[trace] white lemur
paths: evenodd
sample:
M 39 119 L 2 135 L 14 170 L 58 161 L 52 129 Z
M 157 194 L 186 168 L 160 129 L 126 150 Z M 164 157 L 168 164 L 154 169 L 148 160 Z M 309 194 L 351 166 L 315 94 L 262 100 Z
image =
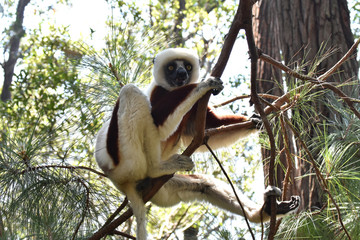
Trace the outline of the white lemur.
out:
M 198 82 L 199 74 L 199 59 L 192 51 L 185 49 L 167 49 L 157 55 L 154 60 L 153 76 L 154 80 L 150 85 L 147 95 L 131 84 L 124 86 L 121 90 L 110 120 L 103 125 L 98 134 L 97 138 L 95 155 L 97 163 L 118 189 L 125 193 L 130 201 L 137 221 L 137 239 L 146 240 L 146 231 L 145 208 L 139 185 L 144 185 L 148 179 L 175 173 L 177 171 L 189 171 L 195 166 L 189 157 L 178 154 L 180 146 L 189 142 L 194 134 L 194 117 L 197 101 L 209 91 L 218 93 L 224 88 L 220 79 L 210 77 L 206 81 Z M 182 201 L 204 200 L 222 208 L 237 214 L 244 215 L 231 188 L 226 184 L 210 176 L 200 175 L 185 175 L 175 174 L 155 195 L 151 200 L 154 204 L 165 207 L 174 205 Z M 269 221 L 270 204 L 265 204 L 264 208 L 243 196 L 239 191 L 240 199 L 245 209 L 245 214 L 251 222 Z M 208 142 L 211 147 L 216 148 L 229 145 L 257 130 L 254 123 L 253 129 L 244 129 L 211 137 Z M 240 115 L 218 116 L 208 108 L 206 123 L 206 128 L 212 128 L 250 120 L 246 117 Z M 277 214 L 281 215 L 296 211 L 299 205 L 300 197 L 294 197 L 288 202 L 278 202 Z M 268 203 L 268 196 L 273 195 L 280 196 L 281 190 L 275 187 L 268 187 L 264 194 L 264 202 Z

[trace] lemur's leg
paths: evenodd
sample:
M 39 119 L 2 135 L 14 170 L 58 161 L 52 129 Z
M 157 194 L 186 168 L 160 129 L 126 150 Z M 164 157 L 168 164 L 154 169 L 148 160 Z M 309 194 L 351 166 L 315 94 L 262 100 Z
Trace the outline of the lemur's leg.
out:
M 176 175 L 166 183 L 153 198 L 151 201 L 160 206 L 169 206 L 174 205 L 182 201 L 186 202 L 195 201 L 193 200 L 205 201 L 228 211 L 244 216 L 244 213 L 236 199 L 235 195 L 229 185 L 212 177 L 201 175 Z M 278 188 L 272 187 L 268 187 L 264 193 L 265 203 L 266 204 L 264 208 L 260 205 L 255 203 L 242 194 L 239 190 L 237 193 L 244 208 L 247 218 L 253 222 L 269 221 L 269 204 L 268 197 L 272 195 L 280 196 L 281 192 Z M 278 216 L 294 212 L 299 207 L 300 201 L 300 197 L 294 197 L 288 202 L 279 202 L 278 207 L 279 205 Z

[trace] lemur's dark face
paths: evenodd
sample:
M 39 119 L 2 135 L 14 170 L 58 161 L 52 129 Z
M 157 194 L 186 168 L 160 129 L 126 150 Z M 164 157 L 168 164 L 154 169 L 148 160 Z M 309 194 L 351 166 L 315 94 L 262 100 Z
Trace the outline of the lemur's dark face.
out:
M 188 84 L 190 81 L 193 68 L 192 64 L 185 60 L 174 60 L 165 65 L 164 71 L 165 73 L 165 78 L 168 83 L 173 87 L 179 87 Z

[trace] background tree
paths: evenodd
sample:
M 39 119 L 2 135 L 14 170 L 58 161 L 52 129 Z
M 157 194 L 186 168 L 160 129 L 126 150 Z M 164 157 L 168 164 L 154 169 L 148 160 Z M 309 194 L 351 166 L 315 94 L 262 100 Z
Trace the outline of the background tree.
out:
M 7 51 L 8 53 L 8 57 L 2 65 L 4 72 L 4 81 L 1 94 L 1 100 L 4 101 L 9 100 L 11 97 L 10 87 L 11 85 L 14 72 L 15 65 L 19 56 L 19 52 L 20 40 L 24 36 L 25 32 L 23 25 L 24 15 L 25 9 L 28 4 L 31 0 L 19 0 L 17 5 L 16 14 L 16 19 L 13 23 L 9 30 L 10 35 L 10 39 L 8 43 Z
M 354 40 L 350 25 L 350 18 L 347 1 L 293 1 L 289 2 L 277 1 L 260 1 L 256 9 L 256 23 L 254 29 L 257 40 L 257 46 L 265 53 L 279 60 L 283 60 L 286 65 L 300 73 L 315 77 L 321 75 L 335 64 L 353 44 Z M 341 106 L 330 91 L 323 94 L 317 94 L 308 92 L 308 100 L 302 102 L 302 106 L 293 108 L 291 115 L 295 126 L 301 131 L 302 138 L 308 143 L 313 155 L 318 156 L 318 165 L 322 166 L 326 160 L 323 155 L 325 150 L 318 146 L 324 147 L 329 143 L 327 137 L 349 131 L 344 126 L 351 128 L 353 115 L 340 110 Z M 277 164 L 277 183 L 282 186 L 288 164 L 286 159 L 287 151 L 291 154 L 294 166 L 290 174 L 292 183 L 287 195 L 297 194 L 301 196 L 302 202 L 302 209 L 314 210 L 323 208 L 328 204 L 326 195 L 320 186 L 313 167 L 299 142 L 294 143 L 291 131 L 287 130 L 288 142 L 284 144 L 283 134 L 279 134 L 278 143 L 279 158 Z M 281 72 L 280 70 L 260 61 L 258 71 L 259 80 L 258 84 L 261 91 L 276 95 L 284 90 L 284 84 L 289 90 L 299 86 L 302 82 Z M 326 81 L 338 83 L 344 92 L 350 96 L 358 98 L 359 94 L 358 81 L 358 63 L 354 54 L 342 65 L 338 71 Z M 339 141 L 335 144 L 340 152 L 349 146 L 345 142 L 340 149 Z M 277 117 L 274 122 L 274 126 L 281 126 Z M 344 189 L 350 187 L 344 181 L 342 187 L 336 186 Z M 349 161 L 357 162 L 357 158 L 345 158 Z M 263 153 L 266 159 L 269 155 L 266 148 Z M 336 154 L 333 152 L 327 156 L 336 158 Z M 324 175 L 332 175 L 327 170 Z M 265 166 L 265 172 L 269 169 Z

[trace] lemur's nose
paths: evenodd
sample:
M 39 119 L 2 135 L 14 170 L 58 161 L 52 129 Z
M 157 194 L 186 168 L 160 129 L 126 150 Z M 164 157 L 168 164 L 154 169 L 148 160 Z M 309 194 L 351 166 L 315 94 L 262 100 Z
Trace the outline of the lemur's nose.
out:
M 177 70 L 176 75 L 177 73 L 177 78 L 182 79 L 186 79 L 187 77 L 187 73 L 185 69 L 181 67 L 180 66 Z

